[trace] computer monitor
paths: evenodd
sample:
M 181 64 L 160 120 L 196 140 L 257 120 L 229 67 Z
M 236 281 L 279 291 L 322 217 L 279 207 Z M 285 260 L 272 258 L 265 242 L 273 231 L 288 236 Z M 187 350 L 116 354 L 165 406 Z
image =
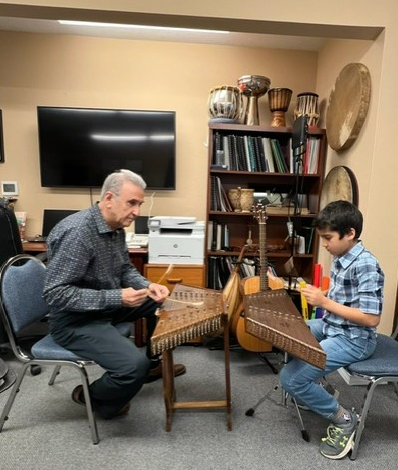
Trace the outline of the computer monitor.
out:
M 55 225 L 66 217 L 79 211 L 76 210 L 68 210 L 48 209 L 44 209 L 43 216 L 42 236 L 47 237 L 52 229 Z
M 139 234 L 149 234 L 148 219 L 150 218 L 147 216 L 138 216 L 135 221 L 134 226 L 134 233 Z

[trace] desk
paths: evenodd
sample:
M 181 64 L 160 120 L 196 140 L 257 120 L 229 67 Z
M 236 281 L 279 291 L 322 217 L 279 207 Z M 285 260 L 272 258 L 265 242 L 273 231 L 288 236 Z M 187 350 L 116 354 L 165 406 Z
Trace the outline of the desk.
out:
M 148 256 L 148 252 L 147 248 L 140 248 L 136 249 L 128 249 L 131 262 L 132 262 L 138 271 L 142 274 L 144 273 L 144 266 L 147 261 Z M 45 252 L 47 249 L 46 243 L 32 242 L 23 242 L 23 246 L 24 252 L 30 254 L 34 255 Z
M 132 262 L 138 271 L 142 274 L 144 273 L 144 266 L 147 262 L 148 256 L 148 252 L 147 248 L 140 248 L 136 249 L 128 249 L 131 262 Z M 23 246 L 24 252 L 29 254 L 36 255 L 47 251 L 47 247 L 45 243 L 33 242 L 23 242 Z M 145 346 L 144 331 L 144 327 L 141 319 L 137 321 L 136 320 L 134 328 L 135 344 L 139 347 Z

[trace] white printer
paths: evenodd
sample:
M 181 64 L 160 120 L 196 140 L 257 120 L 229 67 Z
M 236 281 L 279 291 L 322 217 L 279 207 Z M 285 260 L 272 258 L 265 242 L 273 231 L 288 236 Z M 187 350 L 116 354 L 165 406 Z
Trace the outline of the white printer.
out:
M 152 264 L 204 264 L 204 248 L 205 226 L 203 221 L 197 222 L 195 217 L 159 216 L 149 218 L 149 227 L 148 262 Z

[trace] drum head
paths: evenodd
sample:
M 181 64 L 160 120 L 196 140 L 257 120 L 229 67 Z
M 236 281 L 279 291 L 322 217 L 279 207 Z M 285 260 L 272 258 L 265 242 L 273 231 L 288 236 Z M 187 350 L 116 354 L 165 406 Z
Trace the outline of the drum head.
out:
M 340 73 L 332 90 L 329 99 L 326 117 L 326 129 L 328 142 L 331 148 L 337 151 L 345 150 L 351 146 L 358 136 L 367 115 L 370 100 L 371 86 L 370 74 L 368 69 L 365 65 L 358 63 L 352 63 L 345 66 Z
M 328 203 L 339 200 L 345 200 L 350 202 L 357 206 L 358 206 L 358 188 L 356 178 L 353 172 L 348 167 L 342 166 L 338 166 L 330 170 L 324 181 L 320 201 L 320 210 L 322 210 Z

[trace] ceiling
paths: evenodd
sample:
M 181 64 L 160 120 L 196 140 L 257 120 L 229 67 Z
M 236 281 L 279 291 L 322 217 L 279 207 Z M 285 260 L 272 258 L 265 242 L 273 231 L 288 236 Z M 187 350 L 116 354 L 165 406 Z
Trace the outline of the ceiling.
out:
M 161 41 L 210 44 L 232 46 L 255 47 L 278 49 L 305 50 L 310 51 L 319 51 L 325 42 L 326 38 L 267 34 L 232 32 L 228 34 L 215 34 L 199 32 L 149 30 L 132 30 L 124 28 L 119 28 L 80 26 L 63 25 L 54 20 L 0 17 L 0 30 L 26 32 L 37 33 L 78 35 L 128 39 L 132 40 Z

